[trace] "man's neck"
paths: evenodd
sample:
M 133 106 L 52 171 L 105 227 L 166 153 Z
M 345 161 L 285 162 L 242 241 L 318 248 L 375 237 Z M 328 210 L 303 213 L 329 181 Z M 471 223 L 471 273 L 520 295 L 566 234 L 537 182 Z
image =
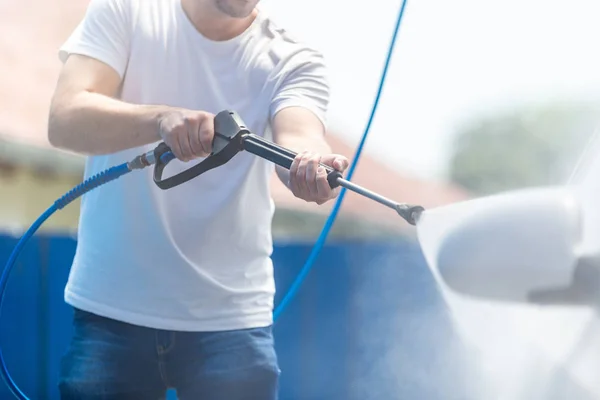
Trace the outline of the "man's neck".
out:
M 244 32 L 253 22 L 257 15 L 256 8 L 247 18 L 233 18 L 208 5 L 208 2 L 203 2 L 195 0 L 181 0 L 182 6 L 189 19 L 200 33 L 208 39 L 216 41 L 222 41 L 229 40 L 238 36 Z

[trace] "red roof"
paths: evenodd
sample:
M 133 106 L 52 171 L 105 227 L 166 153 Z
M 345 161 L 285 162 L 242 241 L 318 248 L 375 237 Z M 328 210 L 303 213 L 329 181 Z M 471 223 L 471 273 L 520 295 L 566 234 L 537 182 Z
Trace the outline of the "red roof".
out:
M 44 147 L 48 146 L 46 135 L 49 102 L 56 83 L 60 67 L 57 50 L 81 19 L 89 0 L 33 0 L 27 1 L 7 0 L 0 3 L 0 55 L 5 73 L 0 75 L 0 132 L 13 140 Z M 362 158 L 352 181 L 398 201 L 419 204 L 427 208 L 465 199 L 468 195 L 463 190 L 451 185 L 411 178 L 391 169 L 366 153 Z M 383 221 L 396 221 L 392 211 L 358 195 L 349 192 L 345 200 L 344 211 Z M 273 197 L 279 207 L 292 208 L 300 210 L 329 212 L 333 203 L 319 207 L 297 199 L 273 176 Z M 351 158 L 355 150 L 347 145 L 340 136 L 332 133 L 328 136 L 334 152 Z

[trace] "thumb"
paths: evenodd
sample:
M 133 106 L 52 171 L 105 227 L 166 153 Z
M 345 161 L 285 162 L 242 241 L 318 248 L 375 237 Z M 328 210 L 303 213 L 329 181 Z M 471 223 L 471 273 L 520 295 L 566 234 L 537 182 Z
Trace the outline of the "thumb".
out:
M 341 172 L 345 171 L 348 167 L 349 166 L 349 162 L 347 158 L 343 156 L 334 154 L 330 155 L 329 154 L 329 159 L 327 163 L 327 164 L 331 166 L 335 169 Z

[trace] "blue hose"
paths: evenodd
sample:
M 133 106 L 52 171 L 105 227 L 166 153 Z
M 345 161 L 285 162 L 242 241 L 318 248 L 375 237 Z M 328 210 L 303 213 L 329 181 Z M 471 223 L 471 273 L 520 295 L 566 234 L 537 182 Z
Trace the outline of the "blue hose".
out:
M 0 278 L 0 314 L 9 277 L 9 276 L 21 251 L 29 240 L 46 220 L 57 211 L 63 208 L 84 194 L 104 184 L 117 179 L 131 171 L 129 164 L 125 163 L 106 170 L 88 179 L 74 188 L 58 200 L 37 219 L 20 239 L 8 260 Z M 319 237 L 309 257 L 298 276 L 274 312 L 274 320 L 278 319 L 281 314 L 296 295 L 300 287 L 313 266 L 318 255 L 325 243 L 327 237 L 335 221 L 345 195 L 345 191 L 343 187 Z M 346 179 L 350 180 L 357 165 L 372 124 L 381 96 L 407 1 L 403 0 L 385 62 L 377 93 L 367 125 L 352 162 L 349 168 Z M 16 398 L 20 400 L 29 400 L 27 396 L 21 391 L 10 375 L 0 347 L 0 372 L 4 381 Z
M 53 214 L 84 194 L 110 181 L 117 179 L 130 171 L 128 164 L 124 164 L 113 167 L 94 176 L 88 179 L 74 188 L 58 200 L 50 207 L 37 219 L 20 239 L 8 260 L 0 278 L 0 314 L 2 307 L 6 288 L 10 273 L 21 251 L 28 241 L 45 221 Z M 15 397 L 21 400 L 29 400 L 27 396 L 22 392 L 12 378 L 8 369 L 0 347 L 0 370 L 3 379 Z
M 274 311 L 274 320 L 276 321 L 296 295 L 305 279 L 315 263 L 317 257 L 324 245 L 341 207 L 346 191 L 343 187 L 335 204 L 304 266 L 286 294 Z M 406 6 L 407 0 L 403 0 L 401 6 L 397 19 L 385 62 L 378 89 L 373 105 L 370 116 L 358 147 L 345 179 L 351 180 L 363 149 L 373 121 L 375 116 L 384 86 L 399 31 Z

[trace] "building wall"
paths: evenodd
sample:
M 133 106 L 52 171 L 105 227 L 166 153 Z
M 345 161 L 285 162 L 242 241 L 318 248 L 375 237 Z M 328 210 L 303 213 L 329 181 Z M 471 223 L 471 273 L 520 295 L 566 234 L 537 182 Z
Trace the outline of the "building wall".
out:
M 1 190 L 0 203 L 0 230 L 18 232 L 29 227 L 38 217 L 60 197 L 81 181 L 76 176 L 48 174 L 43 171 L 20 167 L 10 168 L 0 168 L 0 186 Z M 55 213 L 42 227 L 39 231 L 75 231 L 77 226 L 80 201 L 76 200 L 69 206 Z

